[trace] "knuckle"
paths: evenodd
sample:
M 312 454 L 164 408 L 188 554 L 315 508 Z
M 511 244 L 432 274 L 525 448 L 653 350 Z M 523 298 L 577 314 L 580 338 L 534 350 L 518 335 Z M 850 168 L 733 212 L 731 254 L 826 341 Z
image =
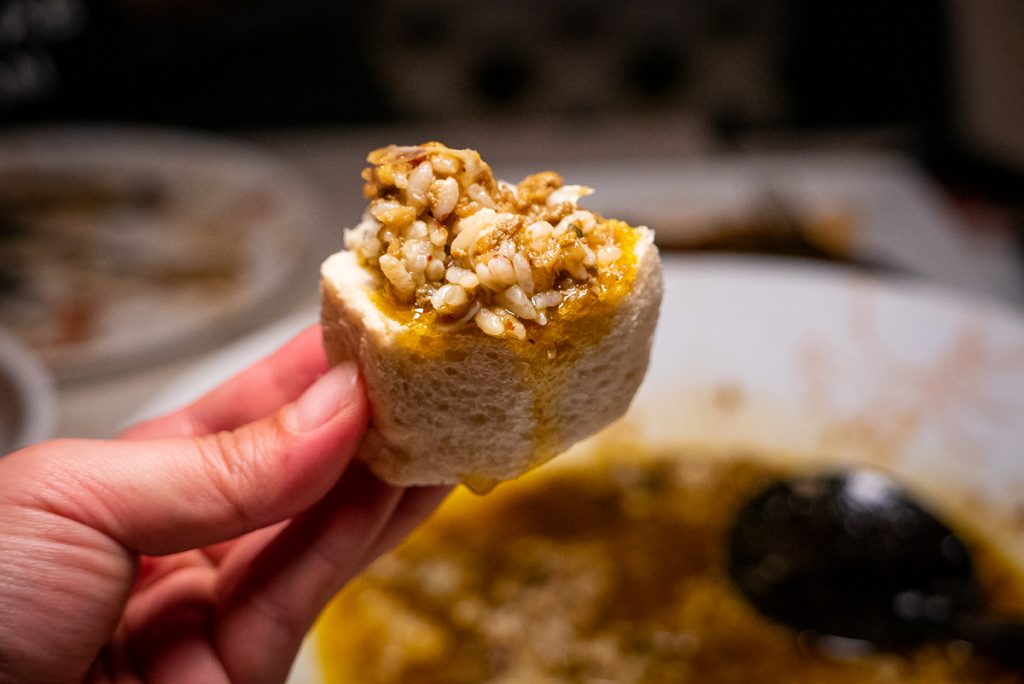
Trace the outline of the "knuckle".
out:
M 238 519 L 246 521 L 254 520 L 260 507 L 257 498 L 267 490 L 266 478 L 272 475 L 269 467 L 274 451 L 274 440 L 261 431 L 251 430 L 218 432 L 195 440 L 198 449 L 204 477 L 210 482 L 216 495 L 223 503 L 227 504 Z
M 284 642 L 291 642 L 302 636 L 308 628 L 307 621 L 296 603 L 287 603 L 268 593 L 250 596 L 249 602 L 253 609 L 278 636 Z
M 339 581 L 347 581 L 352 571 L 352 553 L 339 554 L 337 549 L 327 545 L 322 539 L 317 539 L 308 547 L 313 556 L 328 569 L 330 576 L 334 577 Z

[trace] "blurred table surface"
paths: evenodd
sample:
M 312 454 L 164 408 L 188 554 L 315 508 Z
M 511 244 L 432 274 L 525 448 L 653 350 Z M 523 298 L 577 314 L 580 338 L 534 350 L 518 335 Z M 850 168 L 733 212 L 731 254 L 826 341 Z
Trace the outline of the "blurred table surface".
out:
M 174 383 L 224 357 L 224 349 L 273 325 L 278 327 L 267 339 L 275 339 L 305 321 L 316 321 L 317 296 L 315 281 L 319 260 L 341 247 L 341 229 L 356 222 L 364 206 L 359 178 L 367 151 L 394 142 L 414 143 L 435 138 L 455 147 L 471 147 L 482 150 L 500 178 L 503 167 L 571 169 L 577 163 L 616 159 L 628 154 L 631 159 L 697 158 L 717 153 L 712 136 L 696 122 L 653 118 L 643 122 L 596 122 L 566 126 L 550 123 L 519 125 L 465 125 L 349 130 L 249 131 L 235 137 L 258 145 L 299 172 L 308 182 L 316 203 L 318 219 L 312 230 L 307 279 L 299 279 L 238 338 L 167 359 L 157 365 L 92 380 L 64 384 L 58 388 L 58 437 L 108 437 L 149 406 Z M 994 253 L 1012 252 L 1012 238 L 980 230 L 976 236 L 979 249 Z

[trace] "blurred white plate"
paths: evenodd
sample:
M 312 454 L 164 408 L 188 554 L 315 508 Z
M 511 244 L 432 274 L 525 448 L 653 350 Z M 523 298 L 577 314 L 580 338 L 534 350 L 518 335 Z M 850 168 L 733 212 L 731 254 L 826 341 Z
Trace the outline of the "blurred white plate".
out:
M 56 399 L 50 377 L 39 361 L 15 338 L 5 330 L 0 329 L 0 457 L 16 449 L 52 436 L 56 422 Z
M 976 496 L 1012 518 L 1024 487 L 1024 315 L 1001 304 L 914 281 L 870 277 L 856 271 L 789 260 L 724 259 L 711 258 L 668 259 L 665 297 L 650 372 L 626 421 L 639 437 L 654 442 L 706 444 L 728 449 L 748 448 L 815 460 L 867 462 L 902 473 L 947 500 L 952 496 Z M 1015 551 L 1024 560 L 1023 543 Z
M 791 260 L 671 256 L 666 259 L 666 292 L 650 370 L 628 416 L 614 428 L 654 444 L 693 445 L 709 452 L 739 449 L 803 460 L 868 463 L 890 469 L 999 544 L 1024 566 L 1024 526 L 1020 526 L 1020 494 L 1024 489 L 1024 318 L 1010 309 L 914 282 L 867 277 L 848 270 Z M 171 409 L 273 349 L 315 317 L 307 312 L 223 351 L 174 383 L 146 412 Z M 319 681 L 312 650 L 308 640 L 291 682 Z M 586 445 L 546 467 L 586 455 Z
M 256 149 L 214 137 L 159 129 L 100 127 L 33 129 L 5 134 L 0 140 L 0 220 L 4 225 L 4 248 L 0 261 L 0 318 L 43 358 L 60 380 L 135 367 L 176 351 L 190 349 L 242 325 L 286 287 L 304 257 L 314 210 L 303 185 L 291 172 Z

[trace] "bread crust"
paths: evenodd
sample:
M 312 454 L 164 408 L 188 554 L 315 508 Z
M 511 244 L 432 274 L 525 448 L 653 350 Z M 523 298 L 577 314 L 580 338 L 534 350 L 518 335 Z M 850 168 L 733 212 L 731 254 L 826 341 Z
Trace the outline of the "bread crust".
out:
M 639 228 L 636 275 L 629 289 L 613 305 L 580 311 L 559 329 L 559 335 L 539 335 L 533 342 L 488 336 L 474 327 L 455 332 L 431 331 L 429 337 L 409 335 L 406 325 L 385 314 L 375 302 L 376 277 L 345 250 L 331 256 L 321 266 L 322 321 L 325 348 L 332 364 L 354 359 L 361 369 L 373 416 L 361 448 L 361 456 L 377 476 L 395 485 L 432 485 L 464 482 L 477 489 L 521 475 L 614 421 L 626 411 L 646 371 L 662 293 L 661 264 L 650 230 Z

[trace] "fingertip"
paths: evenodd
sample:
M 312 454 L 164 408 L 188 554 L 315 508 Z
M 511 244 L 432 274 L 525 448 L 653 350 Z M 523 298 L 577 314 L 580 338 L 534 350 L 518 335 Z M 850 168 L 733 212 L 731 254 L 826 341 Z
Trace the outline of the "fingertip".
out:
M 358 450 L 369 419 L 369 407 L 358 369 L 354 363 L 346 362 L 332 368 L 307 389 L 296 401 L 281 410 L 278 423 L 283 433 L 279 447 L 282 452 L 278 467 L 284 470 L 279 481 L 283 488 L 296 488 L 298 498 L 305 499 L 315 492 L 317 499 L 328 491 L 349 467 Z
M 284 410 L 284 420 L 288 428 L 298 433 L 312 432 L 324 426 L 339 414 L 351 414 L 354 410 L 357 414 L 364 399 L 358 369 L 353 362 L 343 362 L 329 370 L 304 391 L 302 395 Z
M 276 483 L 272 496 L 289 509 L 301 501 L 303 507 L 310 505 L 326 493 L 349 467 L 358 450 L 368 421 L 369 408 L 357 367 L 349 361 L 330 369 L 307 389 L 298 399 L 281 409 L 276 418 L 252 425 L 256 435 L 262 433 L 275 452 L 268 481 Z

